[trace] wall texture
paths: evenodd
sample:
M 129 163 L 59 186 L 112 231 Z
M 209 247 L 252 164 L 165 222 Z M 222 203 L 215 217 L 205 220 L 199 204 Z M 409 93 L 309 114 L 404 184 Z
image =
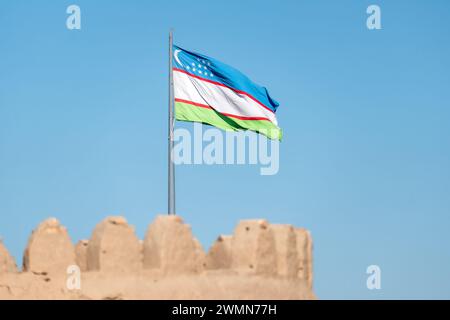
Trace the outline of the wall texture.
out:
M 74 246 L 66 229 L 54 218 L 44 221 L 32 232 L 24 253 L 22 273 L 18 271 L 14 260 L 0 241 L 0 299 L 45 299 L 56 298 L 79 299 L 217 299 L 314 299 L 313 289 L 312 238 L 307 230 L 289 225 L 270 224 L 265 220 L 244 220 L 238 223 L 233 235 L 220 235 L 207 253 L 180 216 L 159 215 L 149 226 L 144 239 L 140 241 L 124 217 L 108 217 L 96 226 L 89 240 L 81 240 Z M 80 286 L 74 289 L 69 283 L 77 276 Z

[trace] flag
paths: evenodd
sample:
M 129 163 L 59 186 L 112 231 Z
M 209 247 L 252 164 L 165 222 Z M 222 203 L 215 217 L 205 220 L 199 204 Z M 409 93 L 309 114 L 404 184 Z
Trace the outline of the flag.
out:
M 181 121 L 201 122 L 226 130 L 251 130 L 265 135 L 271 139 L 281 140 L 282 134 L 281 130 L 278 126 L 275 114 L 279 103 L 270 96 L 266 88 L 259 86 L 238 70 L 219 61 L 201 54 L 188 51 L 173 45 L 173 78 L 174 84 L 175 118 Z

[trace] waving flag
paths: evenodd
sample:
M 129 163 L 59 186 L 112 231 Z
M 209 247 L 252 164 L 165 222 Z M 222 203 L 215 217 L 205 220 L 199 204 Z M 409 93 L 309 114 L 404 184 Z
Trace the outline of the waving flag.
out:
M 251 130 L 263 134 L 272 139 L 281 140 L 282 134 L 281 130 L 278 126 L 275 114 L 279 104 L 271 98 L 266 88 L 257 85 L 246 76 L 237 70 L 219 61 L 201 54 L 188 51 L 173 45 L 173 72 L 175 107 L 175 116 L 177 120 L 205 123 L 226 130 Z

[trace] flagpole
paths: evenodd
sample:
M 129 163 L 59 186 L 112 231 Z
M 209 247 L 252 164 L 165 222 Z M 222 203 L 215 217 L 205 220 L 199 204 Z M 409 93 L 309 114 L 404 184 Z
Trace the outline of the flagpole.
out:
M 168 143 L 168 215 L 176 215 L 175 202 L 175 170 L 172 151 L 174 143 L 174 101 L 173 78 L 173 34 L 172 29 L 169 33 L 169 104 Z

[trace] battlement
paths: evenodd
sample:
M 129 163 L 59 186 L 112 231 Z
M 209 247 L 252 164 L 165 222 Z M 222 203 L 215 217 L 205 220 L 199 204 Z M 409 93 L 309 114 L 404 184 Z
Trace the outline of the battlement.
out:
M 53 282 L 61 286 L 67 274 L 67 267 L 77 265 L 81 271 L 82 280 L 88 286 L 88 290 L 82 289 L 73 295 L 68 289 L 62 290 L 72 298 L 86 297 L 101 298 L 89 291 L 90 283 L 99 279 L 135 279 L 138 283 L 133 290 L 128 284 L 128 289 L 135 293 L 139 292 L 139 298 L 214 298 L 224 298 L 225 290 L 234 297 L 249 298 L 257 298 L 261 296 L 269 298 L 313 298 L 312 238 L 307 230 L 289 225 L 270 224 L 265 220 L 245 220 L 238 223 L 233 235 L 220 235 L 207 253 L 193 235 L 190 227 L 178 216 L 167 216 L 159 215 L 149 226 L 144 239 L 139 241 L 134 230 L 123 217 L 108 217 L 96 226 L 89 240 L 81 240 L 74 246 L 66 228 L 53 218 L 43 221 L 32 233 L 24 252 L 22 272 L 19 272 L 13 259 L 0 241 L 0 282 L 25 281 L 19 277 L 45 276 L 44 282 Z M 189 278 L 186 295 L 175 293 L 177 280 L 184 281 Z M 160 286 L 164 286 L 163 292 L 156 290 L 154 295 L 144 293 L 152 289 L 142 287 L 149 286 L 148 279 Z M 191 287 L 203 287 L 208 283 L 210 293 L 199 293 Z M 253 285 L 265 290 L 265 294 L 251 289 Z M 105 285 L 105 291 L 109 290 L 110 285 Z M 218 279 L 226 284 L 216 283 Z M 299 292 L 296 296 L 296 285 Z M 137 297 L 131 293 L 130 297 Z

